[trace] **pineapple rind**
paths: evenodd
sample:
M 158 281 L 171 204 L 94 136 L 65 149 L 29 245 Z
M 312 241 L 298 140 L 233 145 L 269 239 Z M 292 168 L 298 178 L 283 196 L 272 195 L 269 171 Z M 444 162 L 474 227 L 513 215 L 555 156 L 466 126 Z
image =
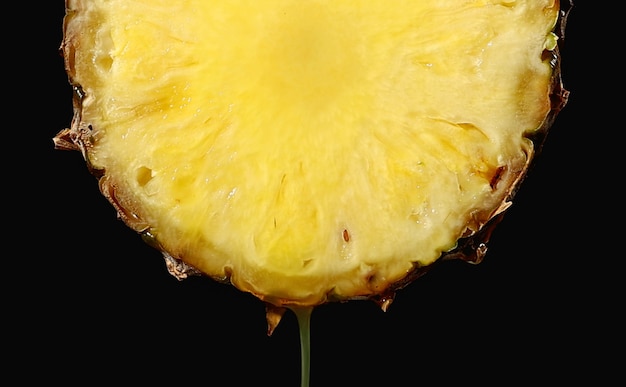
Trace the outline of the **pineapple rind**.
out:
M 149 230 L 164 251 L 214 278 L 229 278 L 234 285 L 272 303 L 314 305 L 333 299 L 347 299 L 381 294 L 406 277 L 416 266 L 429 266 L 456 245 L 458 239 L 477 231 L 505 206 L 532 156 L 533 143 L 525 136 L 541 128 L 550 110 L 553 67 L 543 52 L 555 49 L 553 29 L 558 17 L 558 1 L 397 1 L 391 7 L 387 1 L 260 1 L 68 0 L 63 50 L 71 83 L 81 87 L 85 96 L 78 102 L 73 127 L 92 127 L 90 146 L 85 155 L 93 169 L 104 171 L 103 189 L 125 218 L 138 219 L 135 229 Z

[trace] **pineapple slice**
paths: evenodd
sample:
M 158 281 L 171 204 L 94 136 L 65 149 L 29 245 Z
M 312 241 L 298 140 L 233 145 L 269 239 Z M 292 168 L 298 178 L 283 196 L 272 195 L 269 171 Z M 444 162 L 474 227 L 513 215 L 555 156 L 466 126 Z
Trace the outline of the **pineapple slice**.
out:
M 61 51 L 75 96 L 73 125 L 55 136 L 56 148 L 80 150 L 121 219 L 164 253 L 170 272 L 180 278 L 200 273 L 254 295 L 278 310 L 355 299 L 372 299 L 387 308 L 395 291 L 411 282 L 437 261 L 446 257 L 481 261 L 491 230 L 509 205 L 549 126 L 568 98 L 560 80 L 556 28 L 561 16 L 558 0 L 249 0 L 227 1 L 187 0 L 68 0 Z

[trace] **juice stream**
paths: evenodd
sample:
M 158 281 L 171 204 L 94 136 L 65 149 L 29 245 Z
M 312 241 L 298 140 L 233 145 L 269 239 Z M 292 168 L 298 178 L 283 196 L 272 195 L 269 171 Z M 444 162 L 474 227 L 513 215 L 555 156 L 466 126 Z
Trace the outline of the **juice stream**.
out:
M 295 307 L 291 309 L 295 314 L 297 318 L 299 329 L 301 356 L 301 387 L 309 387 L 310 375 L 310 321 L 313 307 Z

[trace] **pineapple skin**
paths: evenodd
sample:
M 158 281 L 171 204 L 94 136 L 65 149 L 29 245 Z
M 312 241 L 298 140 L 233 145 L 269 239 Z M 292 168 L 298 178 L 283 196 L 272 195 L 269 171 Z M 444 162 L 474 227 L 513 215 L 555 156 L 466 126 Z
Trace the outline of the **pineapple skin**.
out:
M 560 57 L 557 45 L 551 48 L 550 75 L 546 82 L 544 113 L 538 127 L 529 128 L 526 141 L 522 142 L 522 154 L 515 162 L 502 169 L 493 168 L 489 173 L 494 186 L 489 205 L 472 214 L 458 231 L 453 243 L 441 244 L 438 251 L 424 258 L 405 258 L 392 263 L 386 261 L 353 266 L 347 270 L 311 275 L 308 271 L 278 264 L 275 271 L 267 270 L 262 266 L 244 269 L 222 257 L 218 266 L 206 262 L 218 255 L 214 250 L 194 255 L 204 247 L 200 244 L 190 248 L 176 247 L 172 237 L 160 237 L 161 230 L 154 226 L 152 217 L 136 200 L 132 191 L 118 174 L 110 174 L 99 157 L 93 150 L 99 140 L 96 126 L 89 111 L 91 102 L 96 96 L 92 95 L 90 81 L 81 72 L 81 66 L 110 67 L 109 56 L 88 50 L 88 42 L 84 36 L 85 26 L 81 18 L 97 20 L 97 16 L 89 14 L 96 9 L 88 0 L 66 0 L 67 15 L 64 26 L 64 38 L 61 47 L 70 81 L 75 90 L 74 107 L 75 114 L 70 128 L 60 132 L 54 139 L 57 148 L 77 150 L 81 152 L 90 170 L 99 180 L 100 190 L 116 209 L 120 218 L 130 227 L 142 235 L 147 242 L 162 251 L 169 271 L 179 279 L 192 275 L 207 275 L 216 280 L 232 284 L 241 290 L 252 293 L 260 299 L 278 307 L 291 306 L 313 306 L 332 301 L 343 301 L 353 299 L 373 299 L 385 309 L 393 299 L 394 292 L 408 284 L 424 273 L 437 261 L 444 259 L 461 259 L 472 262 L 480 262 L 487 250 L 486 245 L 495 226 L 501 219 L 531 164 L 557 114 L 566 103 L 568 92 L 563 88 L 560 72 Z M 353 242 L 359 234 L 339 224 L 336 231 L 336 243 L 341 246 Z M 546 9 L 564 29 L 565 16 L 557 13 L 559 2 L 553 2 Z M 82 50 L 94 54 L 89 65 L 84 57 L 77 59 Z M 286 248 L 287 259 L 292 249 Z

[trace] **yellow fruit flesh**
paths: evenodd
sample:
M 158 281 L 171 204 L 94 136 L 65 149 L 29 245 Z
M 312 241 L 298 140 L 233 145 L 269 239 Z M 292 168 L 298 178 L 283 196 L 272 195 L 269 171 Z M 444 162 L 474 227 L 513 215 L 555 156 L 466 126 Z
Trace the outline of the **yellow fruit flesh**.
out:
M 380 294 L 418 266 L 430 265 L 467 233 L 474 232 L 505 206 L 518 178 L 524 173 L 534 148 L 525 135 L 541 128 L 551 108 L 552 67 L 546 50 L 554 49 L 558 2 L 546 0 L 500 1 L 435 0 L 409 1 L 319 1 L 75 0 L 69 1 L 64 50 L 71 79 L 84 93 L 76 123 L 93 129 L 87 156 L 92 168 L 105 171 L 104 182 L 114 193 L 116 203 L 141 221 L 166 252 L 214 278 L 229 278 L 234 285 L 276 305 L 315 305 L 331 299 L 347 299 Z

